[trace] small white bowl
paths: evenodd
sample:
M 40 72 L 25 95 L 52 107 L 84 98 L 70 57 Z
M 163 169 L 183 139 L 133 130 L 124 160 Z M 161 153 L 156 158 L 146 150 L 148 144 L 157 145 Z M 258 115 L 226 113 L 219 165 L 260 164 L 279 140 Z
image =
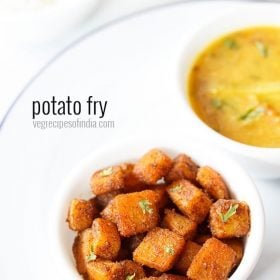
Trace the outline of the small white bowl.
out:
M 194 37 L 188 40 L 181 51 L 182 55 L 178 58 L 179 70 L 179 75 L 178 85 L 183 101 L 186 105 L 186 111 L 194 127 L 193 132 L 203 136 L 204 140 L 208 141 L 217 147 L 224 149 L 250 172 L 251 175 L 257 178 L 271 179 L 280 177 L 280 148 L 265 148 L 252 146 L 240 143 L 224 136 L 215 131 L 202 121 L 193 110 L 187 97 L 186 80 L 199 53 L 212 42 L 226 34 L 245 28 L 256 26 L 280 26 L 280 5 L 256 3 L 253 5 L 247 5 L 243 8 L 225 15 L 221 18 L 209 24 L 205 24 L 205 27 L 196 33 Z
M 0 35 L 13 42 L 26 43 L 32 43 L 39 44 L 49 42 L 56 40 L 91 16 L 99 1 L 97 0 L 55 0 L 50 2 L 50 4 L 42 5 L 38 8 L 14 9 L 5 9 L 5 11 L 0 11 Z
M 245 246 L 244 256 L 241 263 L 230 279 L 235 280 L 247 279 L 254 268 L 260 256 L 263 244 L 264 230 L 264 212 L 261 200 L 254 184 L 245 172 L 233 161 L 212 149 L 205 150 L 200 146 L 193 143 L 193 141 L 187 140 L 181 135 L 174 135 L 172 136 L 165 135 L 154 137 L 137 137 L 127 142 L 122 142 L 108 147 L 104 147 L 95 151 L 79 163 L 63 182 L 52 206 L 49 223 L 49 238 L 51 253 L 59 271 L 63 279 L 81 279 L 76 270 L 72 250 L 75 233 L 69 230 L 66 220 L 69 204 L 73 198 L 88 198 L 92 197 L 89 184 L 91 174 L 98 169 L 123 162 L 134 162 L 150 149 L 156 147 L 165 151 L 172 157 L 179 153 L 185 153 L 191 156 L 198 164 L 211 166 L 220 172 L 228 185 L 233 197 L 239 200 L 246 201 L 250 207 L 251 219 L 251 229 L 246 241 Z

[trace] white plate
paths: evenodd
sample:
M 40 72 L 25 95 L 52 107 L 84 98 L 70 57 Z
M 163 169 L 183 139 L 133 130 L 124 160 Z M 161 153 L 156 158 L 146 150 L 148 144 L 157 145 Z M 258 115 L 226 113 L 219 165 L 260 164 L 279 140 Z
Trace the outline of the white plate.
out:
M 26 44 L 31 43 L 38 45 L 51 42 L 55 40 L 61 39 L 61 37 L 75 27 L 79 26 L 91 16 L 99 1 L 97 0 L 82 0 L 78 1 L 64 0 L 58 1 L 51 1 L 43 3 L 38 1 L 37 5 L 33 2 L 29 1 L 23 2 L 18 5 L 14 4 L 8 5 L 4 3 L 4 8 L 1 9 L 0 20 L 0 32 L 2 39 L 14 42 L 16 44 Z M 22 7 L 18 9 L 14 7 Z
M 69 49 L 32 82 L 11 112 L 1 129 L 0 138 L 0 171 L 1 201 L 0 205 L 1 233 L 0 244 L 1 252 L 0 256 L 1 260 L 0 273 L 2 279 L 60 279 L 48 251 L 47 220 L 57 188 L 61 180 L 74 165 L 89 152 L 105 143 L 120 139 L 146 129 L 147 138 L 158 130 L 168 132 L 171 128 L 178 131 L 178 137 L 191 138 L 191 125 L 185 117 L 183 103 L 179 102 L 173 88 L 176 58 L 179 50 L 201 26 L 226 13 L 247 5 L 258 5 L 254 3 L 225 1 L 193 1 L 169 6 L 146 12 L 115 23 L 96 31 L 73 47 Z M 46 100 L 53 95 L 59 99 L 69 95 L 74 99 L 84 101 L 90 94 L 109 101 L 106 119 L 115 121 L 116 127 L 112 129 L 91 129 L 35 130 L 32 124 L 32 100 Z M 258 182 L 266 208 L 268 221 L 267 225 L 268 229 L 264 253 L 251 279 L 279 279 L 280 267 L 280 245 L 278 241 L 280 234 L 278 223 L 280 210 L 278 199 L 280 195 L 279 181 L 275 182 Z M 271 4 L 271 9 L 280 8 L 276 4 Z

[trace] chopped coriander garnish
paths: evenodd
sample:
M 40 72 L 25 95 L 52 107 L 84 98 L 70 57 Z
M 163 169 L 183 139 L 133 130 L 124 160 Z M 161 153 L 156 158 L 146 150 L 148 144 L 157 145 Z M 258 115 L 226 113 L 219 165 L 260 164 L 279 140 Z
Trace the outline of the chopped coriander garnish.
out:
M 135 273 L 131 275 L 127 275 L 125 280 L 133 280 L 135 278 L 136 274 Z
M 258 107 L 251 108 L 238 118 L 240 119 L 238 120 L 245 121 L 251 121 L 255 119 L 261 115 L 265 110 L 262 106 L 256 106 Z
M 164 249 L 166 253 L 171 254 L 169 255 L 173 255 L 174 254 L 174 250 L 173 247 L 169 246 L 166 245 Z
M 91 253 L 87 256 L 87 260 L 88 262 L 96 260 L 97 256 L 92 252 L 89 252 Z
M 239 205 L 237 204 L 233 205 L 231 205 L 227 212 L 225 214 L 221 213 L 219 213 L 221 219 L 224 223 L 228 221 L 228 219 L 232 217 L 235 213 L 236 215 L 236 211 Z
M 113 167 L 110 167 L 101 171 L 101 176 L 104 177 L 111 175 L 113 172 Z
M 236 41 L 233 39 L 227 38 L 229 39 L 224 40 L 224 46 L 226 46 L 228 48 L 234 50 L 232 49 L 237 49 L 239 47 Z
M 181 185 L 177 185 L 169 190 L 172 192 L 176 192 L 182 190 L 182 186 Z
M 261 41 L 256 41 L 255 44 L 255 46 L 259 52 L 261 56 L 265 58 L 268 57 L 268 47 Z
M 91 245 L 90 251 L 88 256 L 86 258 L 87 262 L 93 261 L 96 260 L 97 257 L 94 252 L 93 245 Z
M 211 105 L 216 109 L 221 109 L 222 108 L 224 104 L 223 104 L 222 100 L 218 99 L 214 98 L 216 99 L 212 99 L 211 101 Z
M 151 214 L 153 213 L 153 208 L 149 207 L 153 204 L 148 200 L 144 199 L 140 201 L 139 200 L 139 205 L 141 208 L 144 214 L 148 213 Z

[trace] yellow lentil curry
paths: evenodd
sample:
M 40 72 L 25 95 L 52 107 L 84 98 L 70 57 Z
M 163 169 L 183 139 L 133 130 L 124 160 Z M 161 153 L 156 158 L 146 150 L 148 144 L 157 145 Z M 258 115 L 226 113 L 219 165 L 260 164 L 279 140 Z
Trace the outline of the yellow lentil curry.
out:
M 280 28 L 274 27 L 256 27 L 248 29 L 241 30 L 223 37 L 214 42 L 200 54 L 194 64 L 188 81 L 189 95 L 192 107 L 200 118 L 208 125 L 215 130 L 223 135 L 239 142 L 255 146 L 266 147 L 280 147 Z

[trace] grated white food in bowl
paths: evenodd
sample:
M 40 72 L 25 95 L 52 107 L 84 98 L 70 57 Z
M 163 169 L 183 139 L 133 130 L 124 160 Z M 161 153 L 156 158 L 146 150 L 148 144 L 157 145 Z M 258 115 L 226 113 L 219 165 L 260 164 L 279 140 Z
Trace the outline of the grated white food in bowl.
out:
M 61 1 L 62 0 L 0 0 L 0 13 L 19 12 L 36 10 L 45 8 L 53 5 Z

